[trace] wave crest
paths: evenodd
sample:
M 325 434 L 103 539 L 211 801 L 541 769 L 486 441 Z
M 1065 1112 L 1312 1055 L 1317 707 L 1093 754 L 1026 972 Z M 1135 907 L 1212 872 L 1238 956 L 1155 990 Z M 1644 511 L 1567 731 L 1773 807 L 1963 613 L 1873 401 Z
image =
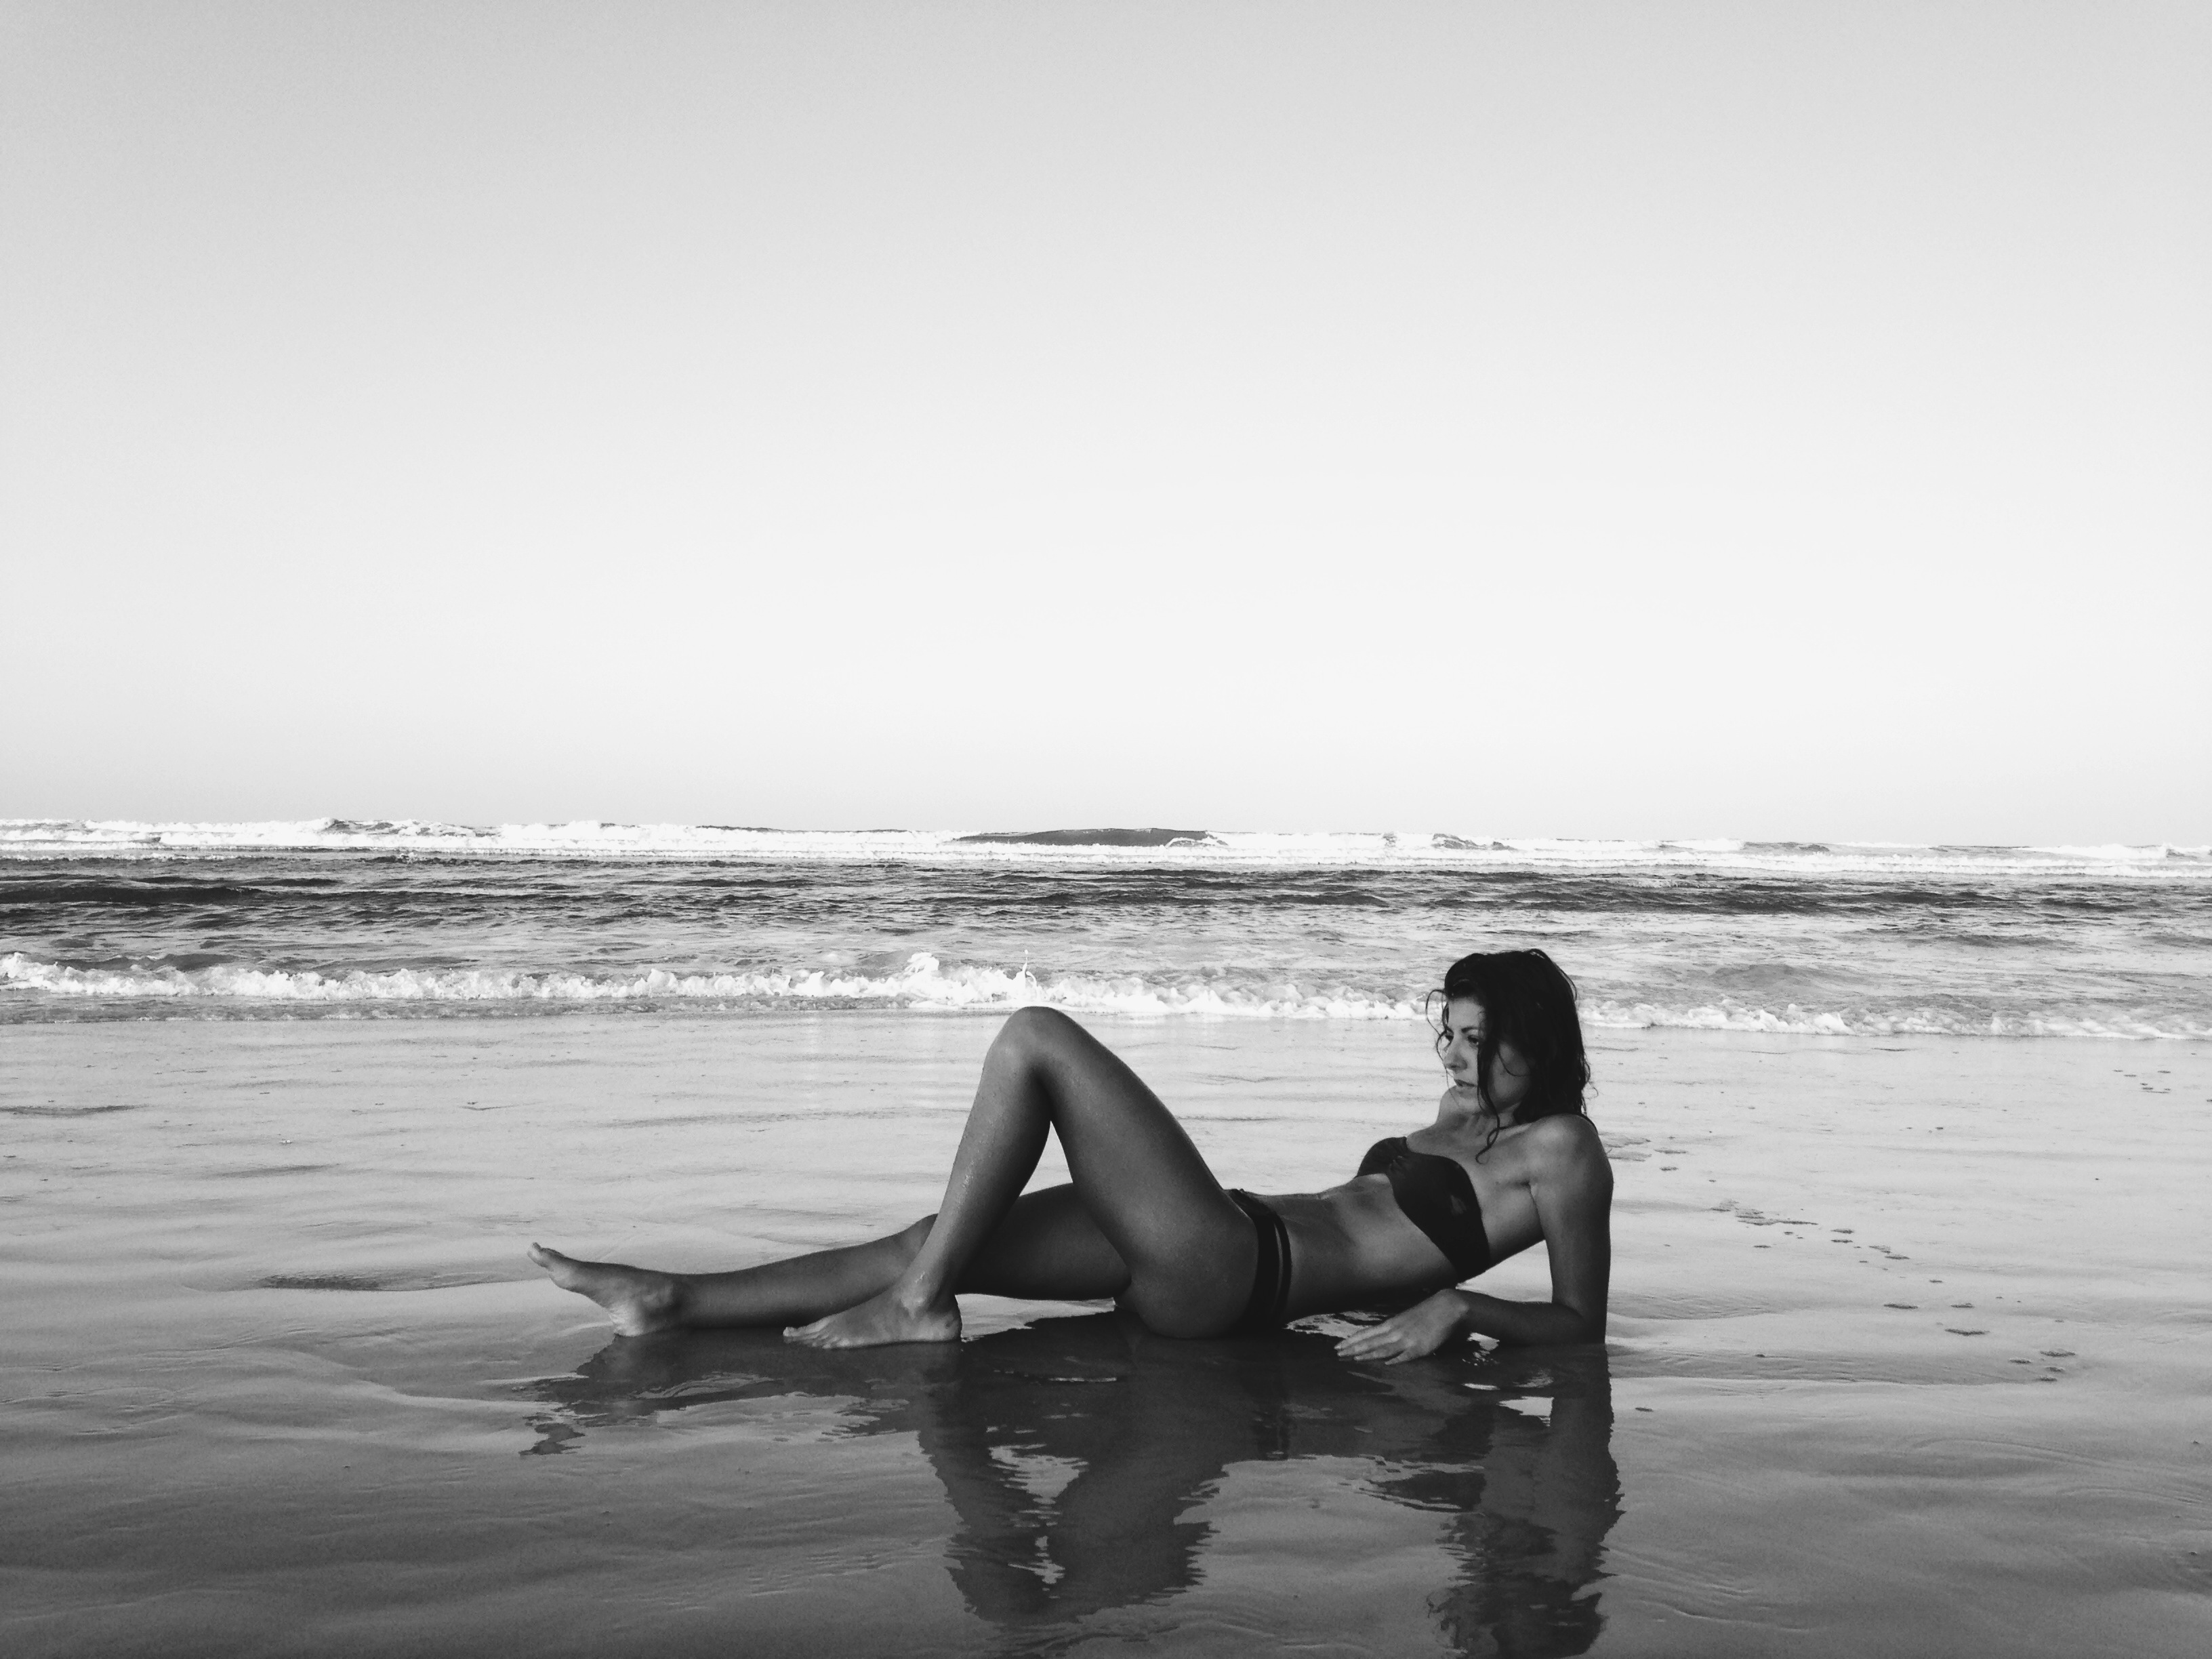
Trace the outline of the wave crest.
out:
M 1151 983 L 1140 975 L 1070 975 L 1043 981 L 1024 968 L 1011 973 L 995 967 L 944 967 L 934 955 L 916 952 L 895 973 L 879 975 L 821 969 L 681 973 L 659 969 L 611 975 L 477 969 L 358 970 L 329 974 L 238 966 L 88 968 L 41 962 L 19 952 L 0 957 L 0 989 L 58 998 L 231 1000 L 312 1005 L 700 1002 L 758 1007 L 884 1006 L 926 1010 L 998 1010 L 1045 1005 L 1085 1012 L 1303 1018 L 1413 1018 L 1420 1012 L 1413 1000 L 1375 996 L 1340 988 L 1309 991 L 1292 985 L 1228 987 L 1201 981 Z
M 1582 1010 L 1585 1026 L 1608 1029 L 1680 1029 L 1838 1036 L 1944 1036 L 2000 1037 L 2116 1037 L 2136 1040 L 2202 1040 L 2212 1037 L 2212 1026 L 2182 1018 L 2151 1019 L 2116 1013 L 1995 1013 L 1927 1007 L 1887 1010 L 1862 1008 L 1842 1012 L 1807 1009 L 1788 1003 L 1779 1012 L 1724 999 L 1718 1003 L 1674 1008 L 1649 1002 L 1595 1001 Z
M 136 1003 L 249 1014 L 258 1008 L 312 1012 L 518 1012 L 534 1007 L 646 1005 L 747 1009 L 868 1007 L 927 1012 L 999 1012 L 1040 1005 L 1079 1013 L 1147 1017 L 1414 1020 L 1424 1016 L 1419 994 L 1340 986 L 1306 988 L 1287 981 L 1231 983 L 1218 978 L 1070 974 L 1043 980 L 1026 969 L 943 964 L 934 954 L 917 951 L 893 973 L 797 969 L 684 973 L 661 969 L 604 974 L 483 969 L 402 969 L 324 973 L 233 965 L 136 964 L 118 969 L 44 962 L 18 951 L 0 957 L 0 1006 L 79 1000 L 117 1009 Z M 2111 1010 L 2005 1013 L 1929 1006 L 1827 1010 L 1784 1004 L 1778 1009 L 1730 1000 L 1672 1006 L 1651 1000 L 1590 998 L 1583 1007 L 1585 1025 L 1597 1030 L 1675 1029 L 1833 1036 L 2106 1037 L 2198 1041 L 2212 1039 L 2212 1024 L 2172 1016 L 2144 1017 Z

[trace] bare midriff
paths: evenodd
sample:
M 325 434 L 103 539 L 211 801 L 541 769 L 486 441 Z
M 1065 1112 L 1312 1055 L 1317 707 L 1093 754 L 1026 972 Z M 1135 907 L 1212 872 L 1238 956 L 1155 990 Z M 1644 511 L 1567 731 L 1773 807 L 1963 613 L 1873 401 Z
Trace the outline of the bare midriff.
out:
M 1455 1282 L 1450 1265 L 1439 1249 L 1401 1210 L 1386 1176 L 1371 1174 L 1322 1193 L 1261 1196 L 1283 1218 L 1291 1237 L 1291 1279 L 1287 1316 L 1372 1306 L 1383 1302 L 1415 1298 Z

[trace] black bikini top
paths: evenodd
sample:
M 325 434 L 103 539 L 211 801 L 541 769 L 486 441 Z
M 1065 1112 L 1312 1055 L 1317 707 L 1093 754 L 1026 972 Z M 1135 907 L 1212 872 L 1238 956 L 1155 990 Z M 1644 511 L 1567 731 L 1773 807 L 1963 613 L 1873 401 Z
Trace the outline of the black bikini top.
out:
M 1493 1260 L 1476 1194 L 1466 1168 L 1451 1158 L 1412 1151 L 1404 1137 L 1382 1139 L 1371 1147 L 1359 1166 L 1358 1175 L 1385 1174 L 1401 1212 L 1433 1242 L 1450 1262 L 1458 1279 L 1471 1278 L 1485 1271 Z

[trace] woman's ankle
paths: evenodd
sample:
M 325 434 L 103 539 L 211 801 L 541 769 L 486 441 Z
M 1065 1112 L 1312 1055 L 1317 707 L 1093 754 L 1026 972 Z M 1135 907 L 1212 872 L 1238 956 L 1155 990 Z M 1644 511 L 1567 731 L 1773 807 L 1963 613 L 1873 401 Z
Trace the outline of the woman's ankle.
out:
M 934 1275 L 903 1277 L 887 1289 L 887 1298 L 902 1310 L 917 1316 L 939 1315 L 957 1309 L 957 1302 L 949 1279 L 941 1280 Z

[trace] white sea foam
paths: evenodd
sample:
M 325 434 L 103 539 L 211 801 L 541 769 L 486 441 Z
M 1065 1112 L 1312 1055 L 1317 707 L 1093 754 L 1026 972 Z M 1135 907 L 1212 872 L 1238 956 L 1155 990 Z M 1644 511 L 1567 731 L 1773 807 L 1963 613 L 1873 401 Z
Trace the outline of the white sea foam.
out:
M 414 969 L 327 974 L 234 966 L 85 968 L 38 960 L 19 951 L 0 957 L 0 997 L 231 1007 L 243 1012 L 254 1005 L 331 1012 L 441 1006 L 488 1012 L 538 1005 L 690 1004 L 737 1007 L 869 1006 L 927 1012 L 1001 1012 L 1037 1005 L 1089 1014 L 1307 1019 L 1413 1020 L 1424 1017 L 1421 996 L 1285 983 L 1230 985 L 1211 979 L 1154 979 L 1135 975 L 1071 975 L 1042 980 L 1024 969 L 945 966 L 931 953 L 915 953 L 898 971 L 883 975 L 810 969 L 685 974 L 658 969 L 629 974 Z M 2212 1027 L 2184 1018 L 2146 1019 L 2054 1013 L 1994 1015 L 1934 1008 L 1830 1010 L 1746 1006 L 1731 1000 L 1680 1006 L 1595 999 L 1583 1007 L 1584 1024 L 1595 1029 L 1674 1028 L 1820 1036 L 2092 1036 L 2186 1040 L 2212 1039 Z
M 629 975 L 411 969 L 326 975 L 224 965 L 189 969 L 167 966 L 112 969 L 40 962 L 20 952 L 0 956 L 0 989 L 58 998 L 179 1000 L 214 999 L 286 1004 L 489 1004 L 698 1001 L 755 1006 L 876 1004 L 918 1009 L 1006 1010 L 1038 1004 L 1091 1012 L 1316 1018 L 1413 1018 L 1420 1012 L 1416 1002 L 1292 984 L 1228 988 L 1202 981 L 1151 982 L 1137 975 L 1072 975 L 1045 981 L 1021 969 L 945 967 L 929 953 L 915 953 L 898 972 L 882 975 L 821 970 L 680 974 L 658 969 Z
M 1847 1012 L 1810 1010 L 1790 1003 L 1778 1011 L 1727 1000 L 1675 1008 L 1643 1001 L 1627 1004 L 1599 1000 L 1581 1011 L 1586 1027 L 1617 1029 L 1663 1028 L 1844 1036 L 1918 1035 L 2004 1037 L 2116 1037 L 2137 1040 L 2202 1040 L 2212 1037 L 2212 1026 L 2180 1018 L 2158 1021 L 2106 1015 L 1988 1014 L 1925 1007 L 1896 1010 L 1856 1009 Z
M 1417 865 L 1443 867 L 1708 870 L 1752 874 L 2141 877 L 2212 880 L 2212 846 L 1935 847 L 1838 842 L 1767 842 L 1718 839 L 1676 842 L 1473 836 L 1428 830 L 1358 834 L 1212 830 L 1206 842 L 1167 847 L 1048 846 L 968 842 L 956 830 L 807 831 L 708 825 L 613 823 L 594 821 L 473 827 L 422 821 L 325 819 L 232 823 L 0 819 L 0 858 L 120 857 L 293 852 L 382 853 L 445 857 L 629 859 L 736 858 L 811 862 L 866 860 L 1054 865 L 1097 863 L 1187 866 L 1299 866 L 1325 867 Z

